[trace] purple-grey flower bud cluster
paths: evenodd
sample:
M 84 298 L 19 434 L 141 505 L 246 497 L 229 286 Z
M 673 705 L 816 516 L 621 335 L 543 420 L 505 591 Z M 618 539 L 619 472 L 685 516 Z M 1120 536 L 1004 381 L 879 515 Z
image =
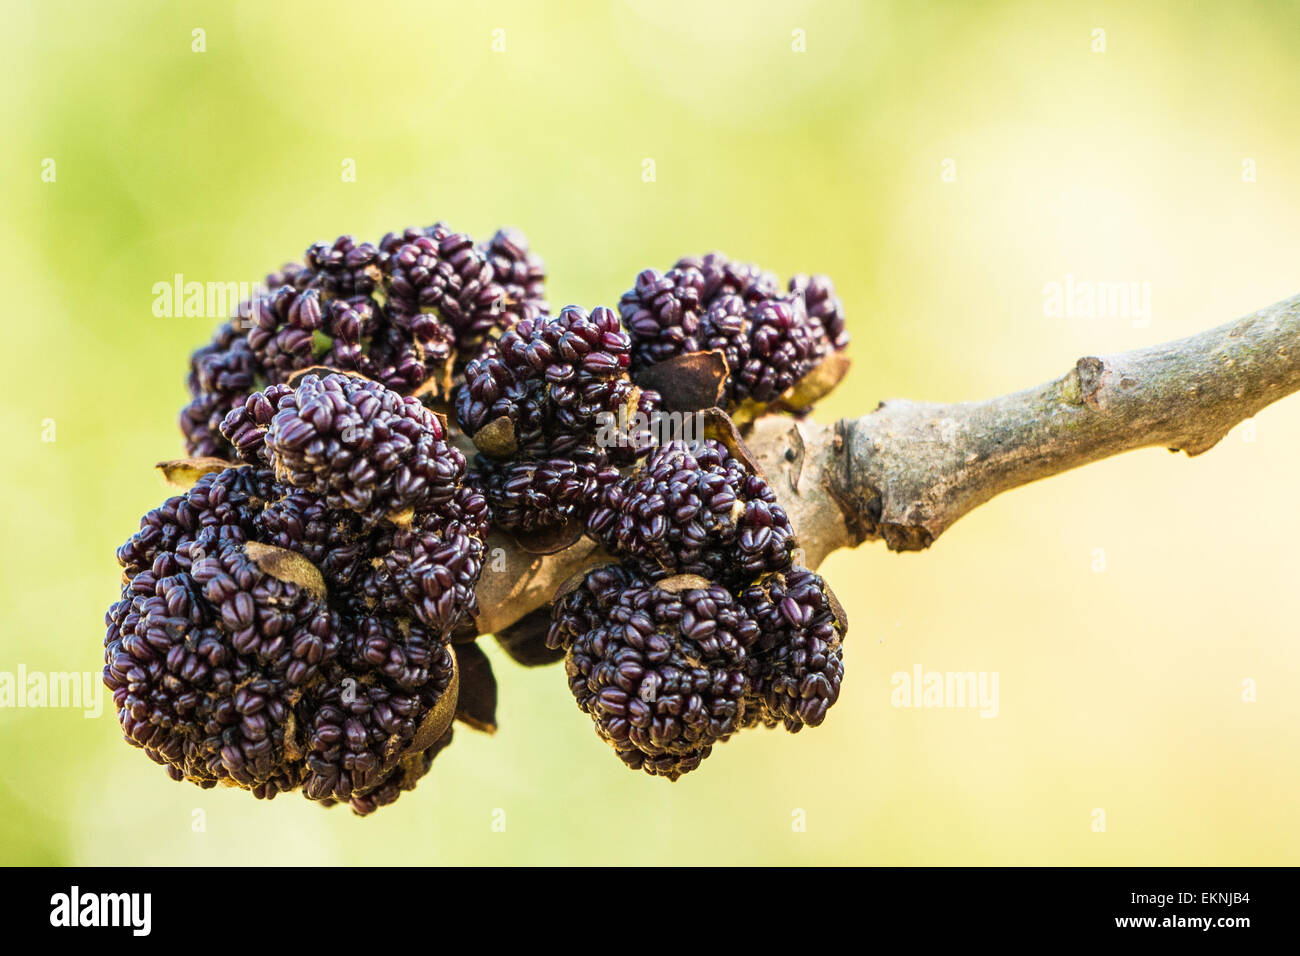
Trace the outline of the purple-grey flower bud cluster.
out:
M 628 376 L 631 342 L 616 316 L 608 307 L 587 311 L 571 304 L 555 315 L 522 320 L 466 367 L 464 386 L 457 392 L 456 413 L 460 426 L 482 451 L 475 465 L 498 524 L 511 531 L 531 533 L 582 521 L 602 489 L 618 478 L 617 466 L 637 460 L 649 447 L 639 434 L 605 426 L 640 415 L 647 421 L 658 405 L 658 394 L 635 386 Z
M 843 676 L 842 645 L 847 626 L 825 581 L 796 562 L 796 543 L 788 518 L 762 477 L 751 472 L 719 442 L 707 440 L 694 447 L 675 441 L 655 450 L 641 469 L 605 487 L 587 528 L 621 564 L 599 567 L 554 601 L 547 645 L 565 650 L 570 690 L 599 733 L 629 767 L 674 779 L 698 766 L 714 745 L 746 727 L 783 725 L 792 732 L 821 723 L 839 695 Z
M 448 374 L 471 359 L 488 339 L 521 319 L 547 315 L 544 265 L 518 230 L 502 230 L 481 243 L 441 223 L 390 233 L 377 245 L 347 235 L 309 247 L 302 262 L 267 276 L 265 288 L 218 329 L 211 343 L 193 354 L 188 382 L 191 399 L 179 418 L 190 454 L 222 457 L 230 451 L 218 428 L 224 416 L 257 389 L 287 382 L 296 372 L 314 366 L 359 373 L 403 394 L 439 392 L 445 400 Z
M 365 242 L 348 235 L 309 246 L 301 262 L 286 265 L 192 356 L 181 426 L 190 454 L 222 460 L 184 463 L 202 478 L 143 517 L 139 531 L 119 549 L 122 593 L 106 614 L 105 675 L 125 738 L 182 781 L 237 786 L 265 798 L 296 789 L 313 801 L 369 814 L 414 787 L 452 737 L 452 716 L 481 728 L 493 726 L 496 689 L 486 658 L 475 647 L 478 586 L 492 526 L 511 532 L 528 551 L 556 550 L 585 533 L 615 559 L 560 590 L 548 626 L 517 637 L 551 649 L 517 659 L 539 662 L 563 651 L 569 688 L 599 734 L 628 767 L 676 780 L 743 728 L 819 726 L 840 694 L 846 621 L 825 580 L 803 566 L 790 520 L 725 417 L 707 413 L 725 442 L 654 427 L 664 403 L 675 414 L 717 402 L 743 425 L 753 414 L 805 410 L 843 374 L 848 338 L 842 305 L 828 277 L 797 275 L 783 286 L 774 274 L 716 253 L 679 259 L 669 271 L 644 270 L 614 310 L 548 307 L 545 268 L 521 232 L 503 228 L 481 243 L 441 222 Z
M 848 341 L 842 304 L 829 277 L 797 275 L 782 290 L 776 275 L 749 264 L 735 262 L 716 252 L 700 257 L 683 257 L 669 271 L 644 270 L 620 300 L 620 316 L 633 341 L 633 376 L 647 367 L 684 354 L 717 349 L 725 356 L 729 371 L 722 399 L 730 410 L 748 402 L 764 405 L 777 401 L 829 355 L 847 348 Z
M 429 770 L 433 755 L 451 740 L 450 714 L 455 710 L 453 635 L 473 618 L 489 520 L 486 500 L 466 478 L 465 458 L 447 443 L 442 422 L 418 402 L 365 379 L 334 372 L 255 392 L 225 417 L 223 433 L 248 463 L 205 474 L 187 491 L 145 515 L 138 532 L 117 552 L 124 579 L 121 597 L 106 613 L 105 675 L 125 738 L 167 768 L 170 776 L 206 787 L 228 783 L 267 798 L 292 789 L 323 803 L 347 802 L 362 815 L 391 802 Z

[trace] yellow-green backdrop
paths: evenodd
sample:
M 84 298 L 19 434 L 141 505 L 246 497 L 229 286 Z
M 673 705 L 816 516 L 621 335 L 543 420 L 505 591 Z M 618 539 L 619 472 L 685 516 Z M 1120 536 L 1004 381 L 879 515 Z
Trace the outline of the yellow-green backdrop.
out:
M 515 223 L 547 258 L 553 303 L 612 304 L 640 270 L 714 247 L 778 270 L 831 273 L 849 311 L 854 373 L 817 415 L 861 414 L 889 395 L 940 400 L 980 398 L 1058 376 L 1081 354 L 1119 350 L 1189 334 L 1300 291 L 1300 9 L 1295 2 L 1050 3 L 670 2 L 72 3 L 7 0 L 0 49 L 3 465 L 0 469 L 0 673 L 98 671 L 105 608 L 118 594 L 114 549 L 167 493 L 150 466 L 180 452 L 176 421 L 187 357 L 214 323 L 152 314 L 154 282 L 254 279 L 318 239 L 445 220 L 474 234 Z M 1299 863 L 1300 591 L 1300 398 L 1267 410 L 1197 461 L 1150 449 L 1007 494 L 962 521 L 927 554 L 893 555 L 877 544 L 833 556 L 824 567 L 852 617 L 843 697 L 823 727 L 799 734 L 747 732 L 676 784 L 625 771 L 570 701 L 561 669 L 523 671 L 485 640 L 501 681 L 500 731 L 493 739 L 464 729 L 418 790 L 367 820 L 288 796 L 270 802 L 178 784 L 121 740 L 109 706 L 97 720 L 70 709 L 0 709 L 0 861 L 19 863 Z M 999 713 L 893 707 L 890 675 L 915 668 L 999 674 Z M 1151 297 L 1147 315 L 1053 315 L 1044 289 L 1065 282 L 1134 282 Z

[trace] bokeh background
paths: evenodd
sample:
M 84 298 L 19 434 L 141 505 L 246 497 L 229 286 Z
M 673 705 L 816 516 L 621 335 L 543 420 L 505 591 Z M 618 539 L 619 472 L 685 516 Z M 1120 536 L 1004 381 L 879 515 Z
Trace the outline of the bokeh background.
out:
M 151 315 L 155 281 L 256 279 L 315 240 L 348 231 L 375 240 L 389 229 L 442 219 L 478 235 L 515 223 L 547 258 L 552 303 L 613 304 L 640 269 L 715 248 L 780 271 L 832 274 L 849 309 L 854 373 L 817 416 L 863 414 L 884 397 L 971 400 L 1056 378 L 1080 357 L 1188 335 L 1300 291 L 1300 6 L 1293 2 L 1141 3 L 592 2 L 588 3 L 82 3 L 5 1 L 0 57 L 4 334 L 0 671 L 98 671 L 105 609 L 118 593 L 114 549 L 167 493 L 150 466 L 181 451 L 175 423 L 188 354 L 217 322 Z M 676 785 L 625 771 L 571 703 L 561 669 L 523 671 L 485 640 L 501 681 L 500 731 L 491 738 L 463 729 L 418 790 L 367 820 L 288 796 L 269 802 L 177 784 L 121 739 L 109 706 L 98 720 L 74 710 L 0 709 L 0 861 L 8 863 L 905 863 L 1252 864 L 1299 863 L 1300 622 L 1300 397 L 1268 409 L 1197 461 L 1149 449 L 1007 494 L 963 520 L 928 553 L 897 556 L 876 545 L 834 555 L 824 567 L 852 617 L 844 695 L 823 727 L 800 734 L 744 733 Z M 893 708 L 890 676 L 923 669 L 999 673 L 1000 713 Z M 1150 317 L 1047 315 L 1044 286 L 1067 278 L 1149 283 Z

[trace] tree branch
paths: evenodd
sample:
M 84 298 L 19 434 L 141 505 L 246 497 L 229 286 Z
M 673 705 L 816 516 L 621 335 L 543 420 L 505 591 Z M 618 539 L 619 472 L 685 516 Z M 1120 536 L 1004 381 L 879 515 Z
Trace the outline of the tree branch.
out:
M 1081 358 L 1065 376 L 1041 386 L 979 402 L 947 404 L 889 400 L 867 415 L 830 426 L 773 415 L 756 421 L 744 437 L 791 518 L 810 567 L 816 567 L 831 551 L 882 538 L 892 551 L 924 550 L 960 517 L 1004 491 L 1126 451 L 1153 446 L 1199 455 L 1213 447 L 1237 424 L 1300 387 L 1300 298 L 1299 294 L 1239 320 L 1185 339 L 1111 356 Z M 488 542 L 494 556 L 479 587 L 481 632 L 496 632 L 550 601 L 556 587 L 572 574 L 609 559 L 588 540 L 547 558 L 525 554 L 503 535 Z

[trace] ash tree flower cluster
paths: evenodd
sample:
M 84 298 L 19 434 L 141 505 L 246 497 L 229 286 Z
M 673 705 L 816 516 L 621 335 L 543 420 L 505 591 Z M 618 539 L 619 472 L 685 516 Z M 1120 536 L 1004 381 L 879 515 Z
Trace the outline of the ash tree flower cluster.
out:
M 751 473 L 718 441 L 706 439 L 694 449 L 677 440 L 657 448 L 643 467 L 606 488 L 588 520 L 588 530 L 620 564 L 594 570 L 554 603 L 547 645 L 564 649 L 571 692 L 627 766 L 674 779 L 699 766 L 712 747 L 745 727 L 783 725 L 791 732 L 820 724 L 839 695 L 843 673 L 842 643 L 848 622 L 821 577 L 799 565 L 794 531 L 763 477 Z
M 672 779 L 698 767 L 716 744 L 749 727 L 816 727 L 840 694 L 846 621 L 825 580 L 803 566 L 795 530 L 742 444 L 744 423 L 764 414 L 802 414 L 843 375 L 847 339 L 842 305 L 825 276 L 796 276 L 783 285 L 770 272 L 714 254 L 680 259 L 668 272 L 643 271 L 614 308 L 549 307 L 544 264 L 517 230 L 503 229 L 481 242 L 441 224 L 389 233 L 375 245 L 346 236 L 311 245 L 300 262 L 285 265 L 192 356 L 180 429 L 190 457 L 159 466 L 183 490 L 146 514 L 116 555 L 123 570 L 120 597 L 107 611 L 103 671 L 125 739 L 182 781 L 240 788 L 266 799 L 290 791 L 367 815 L 415 786 L 452 738 L 454 721 L 495 730 L 496 685 L 479 648 L 476 591 L 493 529 L 536 554 L 559 550 L 585 536 L 600 545 L 609 561 L 559 589 L 544 633 L 497 636 L 513 658 L 530 665 L 563 657 L 569 689 L 598 734 L 627 766 Z M 650 429 L 608 432 L 609 419 L 647 421 L 664 408 L 712 411 L 718 435 L 664 438 Z
M 126 737 L 179 778 L 207 787 L 234 784 L 266 798 L 291 789 L 323 803 L 348 802 L 361 814 L 391 802 L 426 773 L 435 753 L 449 742 L 458 681 L 450 641 L 462 619 L 472 618 L 488 523 L 486 502 L 466 481 L 466 459 L 448 443 L 441 421 L 416 399 L 341 372 L 255 393 L 226 417 L 224 435 L 247 461 L 203 474 L 192 488 L 145 515 L 138 531 L 117 553 L 124 570 L 122 596 L 108 611 L 104 674 Z

